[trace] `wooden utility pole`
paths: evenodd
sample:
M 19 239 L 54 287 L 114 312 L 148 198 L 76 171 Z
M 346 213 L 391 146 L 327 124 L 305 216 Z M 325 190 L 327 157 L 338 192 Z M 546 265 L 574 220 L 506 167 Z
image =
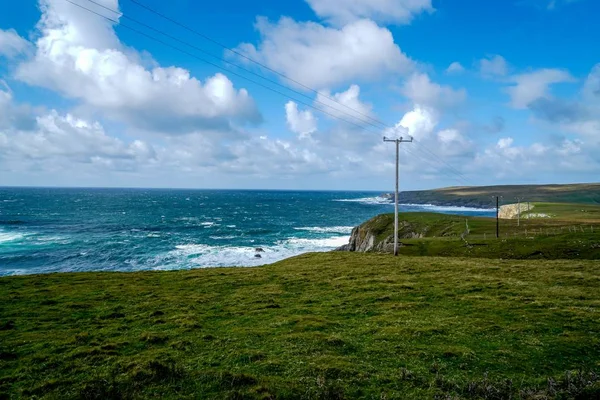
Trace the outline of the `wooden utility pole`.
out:
M 398 139 L 390 139 L 383 137 L 384 142 L 394 142 L 396 145 L 396 149 L 395 184 L 395 209 L 394 232 L 394 256 L 398 256 L 398 214 L 399 212 L 398 207 L 399 185 L 399 144 L 405 142 L 412 142 L 413 138 L 406 140 L 401 137 Z
M 499 238 L 499 196 L 496 196 L 496 238 Z

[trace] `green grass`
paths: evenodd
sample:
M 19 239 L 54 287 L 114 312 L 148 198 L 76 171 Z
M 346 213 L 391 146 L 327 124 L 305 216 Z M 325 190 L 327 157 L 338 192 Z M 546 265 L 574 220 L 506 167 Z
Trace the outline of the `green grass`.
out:
M 551 216 L 552 219 L 564 220 L 566 224 L 570 221 L 583 223 L 588 222 L 596 223 L 600 222 L 600 206 L 587 204 L 565 203 L 532 203 L 535 207 L 529 211 L 533 214 L 541 213 Z M 526 217 L 528 213 L 526 211 L 526 205 L 522 205 L 522 216 Z
M 475 257 L 484 258 L 541 259 L 600 259 L 600 207 L 596 206 L 553 204 L 541 204 L 531 212 L 552 212 L 558 218 L 537 218 L 533 219 L 521 218 L 520 225 L 516 219 L 509 219 L 500 220 L 500 238 L 496 239 L 496 218 L 458 216 L 432 213 L 401 213 L 399 219 L 400 254 L 414 256 Z M 393 236 L 394 224 L 394 214 L 382 214 L 362 224 L 363 232 L 373 232 L 377 243 Z M 467 231 L 467 226 L 470 232 L 462 240 L 461 236 Z
M 308 254 L 261 268 L 231 268 L 168 272 L 57 274 L 1 278 L 0 286 L 0 398 L 98 399 L 121 398 L 282 398 L 328 399 L 517 398 L 597 398 L 600 394 L 600 290 L 600 263 L 592 261 L 522 261 L 388 256 L 376 254 L 328 253 Z

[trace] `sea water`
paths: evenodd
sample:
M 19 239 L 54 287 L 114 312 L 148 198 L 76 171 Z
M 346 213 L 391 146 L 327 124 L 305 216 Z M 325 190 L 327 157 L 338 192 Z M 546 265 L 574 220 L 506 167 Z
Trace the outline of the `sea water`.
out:
M 378 214 L 393 211 L 393 204 L 371 192 L 256 191 L 200 190 L 22 188 L 0 188 L 0 275 L 82 271 L 117 271 L 162 270 L 226 266 L 257 266 L 271 263 L 306 252 L 329 251 L 347 243 L 353 227 Z M 430 211 L 470 215 L 493 215 L 493 211 L 458 207 L 439 207 L 428 205 L 401 205 L 401 211 Z M 259 247 L 262 251 L 259 259 L 255 256 Z

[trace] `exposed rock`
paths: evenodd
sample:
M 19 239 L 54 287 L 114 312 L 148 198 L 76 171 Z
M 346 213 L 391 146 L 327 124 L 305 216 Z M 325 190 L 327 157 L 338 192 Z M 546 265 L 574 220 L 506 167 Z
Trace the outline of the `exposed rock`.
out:
M 534 204 L 522 203 L 520 204 L 512 204 L 504 205 L 500 206 L 499 211 L 499 218 L 504 219 L 516 219 L 520 213 L 523 218 L 523 215 L 527 213 L 534 208 Z
M 264 252 L 264 249 L 259 247 L 260 248 L 256 248 L 255 251 L 255 252 L 260 253 L 260 252 Z
M 352 230 L 351 236 L 348 244 L 340 247 L 335 251 L 364 252 L 389 252 L 393 251 L 394 238 L 393 233 L 393 229 L 389 230 L 390 220 L 393 225 L 393 219 L 388 215 L 380 215 L 360 225 Z M 399 239 L 418 238 L 424 237 L 423 233 L 413 231 L 411 225 L 404 221 L 399 221 Z
M 263 257 L 259 254 L 255 254 L 255 256 L 253 257 L 257 258 L 261 258 Z

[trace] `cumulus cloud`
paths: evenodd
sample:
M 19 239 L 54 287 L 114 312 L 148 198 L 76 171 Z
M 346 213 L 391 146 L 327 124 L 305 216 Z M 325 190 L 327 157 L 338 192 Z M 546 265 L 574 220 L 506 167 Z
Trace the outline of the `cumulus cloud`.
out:
M 406 80 L 401 89 L 401 93 L 415 103 L 420 105 L 438 109 L 451 108 L 458 105 L 464 101 L 466 97 L 466 91 L 463 89 L 455 90 L 448 86 L 442 85 L 432 82 L 428 75 L 424 73 L 414 73 L 410 78 Z
M 306 138 L 311 136 L 309 135 L 317 130 L 317 120 L 311 112 L 307 110 L 303 111 L 298 111 L 298 106 L 294 101 L 289 101 L 285 106 L 287 124 L 290 130 L 300 136 L 300 138 Z
M 365 121 L 369 121 L 372 113 L 372 105 L 360 101 L 360 87 L 354 83 L 346 91 L 332 94 L 329 90 L 323 90 L 318 93 L 315 105 L 329 114 L 349 122 L 362 124 Z
M 317 89 L 321 89 L 358 79 L 375 80 L 386 74 L 409 72 L 413 67 L 413 63 L 394 42 L 391 32 L 369 20 L 359 20 L 338 29 L 311 22 L 297 22 L 289 18 L 282 18 L 274 24 L 263 17 L 259 17 L 255 25 L 261 36 L 260 42 L 257 46 L 247 43 L 240 44 L 238 51 L 303 84 Z
M 32 48 L 32 46 L 30 42 L 23 38 L 13 29 L 4 30 L 0 29 L 0 55 L 8 58 L 12 58 L 22 54 L 26 54 L 30 52 Z
M 506 61 L 502 56 L 498 55 L 494 55 L 480 60 L 479 65 L 480 72 L 483 76 L 488 77 L 502 77 L 508 75 L 508 65 Z
M 460 173 L 465 162 L 474 155 L 475 143 L 462 132 L 459 124 L 448 127 L 439 127 L 445 110 L 453 108 L 462 103 L 466 97 L 466 92 L 463 88 L 456 90 L 450 87 L 433 82 L 426 73 L 415 73 L 406 80 L 401 89 L 401 93 L 413 103 L 413 108 L 402 116 L 399 122 L 393 128 L 386 130 L 386 136 L 395 137 L 414 137 L 415 143 L 407 145 L 405 158 L 408 167 L 424 178 L 431 179 L 442 176 L 448 177 L 462 184 L 466 184 L 464 178 Z
M 430 109 L 416 104 L 414 109 L 406 113 L 402 118 L 395 126 L 393 130 L 387 132 L 387 135 L 392 137 L 406 135 L 419 139 L 428 138 L 434 130 L 438 123 L 438 117 L 436 112 Z
M 142 129 L 171 133 L 186 132 L 217 126 L 226 128 L 233 122 L 259 122 L 260 116 L 253 100 L 245 89 L 236 90 L 230 80 L 220 73 L 202 82 L 191 76 L 189 71 L 175 67 L 155 67 L 147 70 L 139 61 L 141 57 L 124 48 L 116 36 L 111 22 L 102 19 L 61 0 L 41 0 L 42 17 L 38 25 L 41 36 L 36 42 L 36 52 L 33 58 L 19 67 L 17 77 L 27 83 L 48 88 L 70 98 L 81 100 L 84 104 L 108 117 L 122 121 Z M 101 0 L 107 7 L 118 8 L 117 0 Z
M 600 64 L 597 64 L 591 71 L 584 81 L 580 94 L 576 99 L 565 99 L 548 96 L 538 98 L 530 102 L 526 105 L 536 118 L 558 128 L 563 131 L 583 136 L 600 142 Z M 569 77 L 569 81 L 573 80 Z
M 6 83 L 0 80 L 0 130 L 15 127 L 20 130 L 28 131 L 34 128 L 36 123 L 35 119 L 32 115 L 32 107 L 25 105 L 16 105 L 13 100 L 13 95 Z
M 583 88 L 583 96 L 584 100 L 600 107 L 600 63 L 594 66 L 585 81 Z
M 452 62 L 445 71 L 448 74 L 460 74 L 464 72 L 465 72 L 465 68 L 458 62 Z
M 0 158 L 5 168 L 14 169 L 21 169 L 36 168 L 42 164 L 44 170 L 62 169 L 66 171 L 72 170 L 75 165 L 96 165 L 100 169 L 133 170 L 138 168 L 141 163 L 149 162 L 156 159 L 155 149 L 149 144 L 140 140 L 134 140 L 128 143 L 107 134 L 100 123 L 87 121 L 69 114 L 61 115 L 55 109 L 43 114 L 29 117 L 35 118 L 35 125 L 27 130 L 20 129 L 18 125 L 8 125 L 0 130 Z M 17 104 L 11 107 L 18 108 Z
M 515 108 L 522 109 L 526 108 L 534 101 L 547 96 L 549 86 L 553 84 L 564 82 L 573 82 L 574 78 L 566 70 L 552 69 L 542 69 L 518 75 L 510 78 L 514 85 L 506 89 L 511 98 L 511 105 Z
M 478 152 L 473 161 L 469 164 L 468 169 L 482 173 L 487 173 L 496 178 L 508 178 L 513 181 L 523 177 L 529 177 L 534 170 L 537 177 L 556 175 L 558 171 L 562 174 L 578 174 L 596 171 L 600 168 L 600 159 L 595 155 L 600 146 L 588 143 L 585 147 L 584 142 L 578 139 L 565 138 L 545 144 L 536 142 L 528 145 L 518 145 L 512 137 L 505 137 L 500 139 L 494 144 Z
M 385 23 L 407 24 L 411 22 L 414 17 L 424 12 L 433 12 L 434 10 L 430 0 L 306 0 L 318 16 L 325 19 L 333 24 L 340 26 L 353 22 L 360 19 L 370 19 L 378 22 Z

